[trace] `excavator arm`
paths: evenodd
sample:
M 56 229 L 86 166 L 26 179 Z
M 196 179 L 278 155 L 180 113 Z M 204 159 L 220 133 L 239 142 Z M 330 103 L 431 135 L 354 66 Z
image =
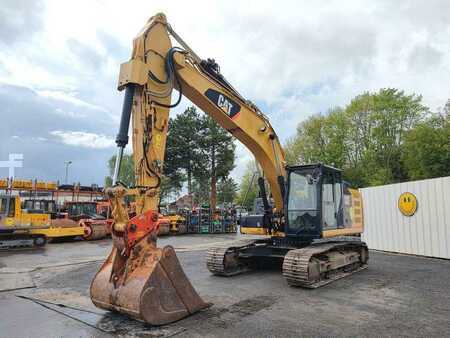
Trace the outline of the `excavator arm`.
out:
M 180 319 L 207 306 L 196 293 L 180 266 L 172 247 L 156 248 L 159 197 L 169 119 L 169 110 L 178 104 L 184 95 L 239 140 L 252 152 L 259 163 L 270 186 L 279 218 L 283 210 L 284 181 L 286 173 L 284 153 L 278 138 L 268 120 L 255 105 L 243 98 L 226 80 L 220 73 L 218 66 L 213 60 L 202 61 L 172 29 L 162 13 L 152 17 L 134 40 L 131 60 L 121 65 L 118 88 L 125 91 L 120 128 L 116 140 L 118 147 L 112 188 L 106 190 L 112 204 L 112 212 L 115 222 L 112 228 L 113 246 L 112 252 L 95 277 L 91 286 L 91 297 L 95 305 L 105 309 L 122 312 L 151 324 L 163 324 Z M 135 187 L 126 187 L 118 181 L 121 158 L 128 139 L 130 117 L 132 121 L 132 138 L 136 183 Z M 133 196 L 136 202 L 136 217 L 129 219 L 124 200 L 126 195 Z M 172 47 L 171 35 L 182 47 Z M 176 96 L 175 102 L 171 103 L 172 93 Z

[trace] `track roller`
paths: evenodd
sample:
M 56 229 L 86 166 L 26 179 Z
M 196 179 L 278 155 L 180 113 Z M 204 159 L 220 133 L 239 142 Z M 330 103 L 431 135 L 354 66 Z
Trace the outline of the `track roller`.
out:
M 366 244 L 362 242 L 337 242 L 329 243 L 314 244 L 304 248 L 292 250 L 287 253 L 284 259 L 283 266 L 283 274 L 287 282 L 291 286 L 298 286 L 308 288 L 317 288 L 366 268 L 368 259 L 368 250 Z

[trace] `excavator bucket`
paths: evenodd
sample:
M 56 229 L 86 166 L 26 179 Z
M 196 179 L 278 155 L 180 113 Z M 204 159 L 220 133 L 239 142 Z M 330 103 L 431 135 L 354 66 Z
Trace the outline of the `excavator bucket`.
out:
M 156 247 L 156 242 L 152 237 L 156 234 L 150 234 L 145 238 L 141 239 L 126 258 L 120 254 L 120 244 L 115 243 L 111 253 L 95 277 L 90 287 L 91 299 L 95 305 L 103 309 L 121 312 L 141 321 L 154 325 L 162 325 L 176 321 L 207 307 L 209 305 L 203 301 L 192 286 L 181 267 L 173 247 L 167 246 L 161 249 Z

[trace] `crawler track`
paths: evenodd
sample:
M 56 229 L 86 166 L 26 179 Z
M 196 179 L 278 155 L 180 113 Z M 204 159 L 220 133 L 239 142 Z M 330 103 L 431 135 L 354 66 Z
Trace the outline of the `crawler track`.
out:
M 227 276 L 231 276 L 239 274 L 250 270 L 249 267 L 239 260 L 238 256 L 239 250 L 240 250 L 253 245 L 257 240 L 243 240 L 239 241 L 233 242 L 227 245 L 220 246 L 216 246 L 211 248 L 207 251 L 206 263 L 208 270 L 212 273 L 216 275 Z
M 9 235 L 0 236 L 0 250 L 7 250 L 27 248 L 37 248 L 45 246 L 47 242 L 47 238 L 43 235 L 14 234 Z
M 287 253 L 284 259 L 283 266 L 283 274 L 289 285 L 310 288 L 317 288 L 366 268 L 368 259 L 368 249 L 364 242 L 338 242 L 334 243 L 323 243 L 311 245 L 304 248 L 292 250 Z

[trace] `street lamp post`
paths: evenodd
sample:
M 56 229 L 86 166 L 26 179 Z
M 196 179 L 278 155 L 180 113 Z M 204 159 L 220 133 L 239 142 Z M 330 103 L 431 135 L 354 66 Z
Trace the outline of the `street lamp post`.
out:
M 68 169 L 70 164 L 72 164 L 72 161 L 67 161 L 63 162 L 65 163 L 65 183 L 68 184 Z

